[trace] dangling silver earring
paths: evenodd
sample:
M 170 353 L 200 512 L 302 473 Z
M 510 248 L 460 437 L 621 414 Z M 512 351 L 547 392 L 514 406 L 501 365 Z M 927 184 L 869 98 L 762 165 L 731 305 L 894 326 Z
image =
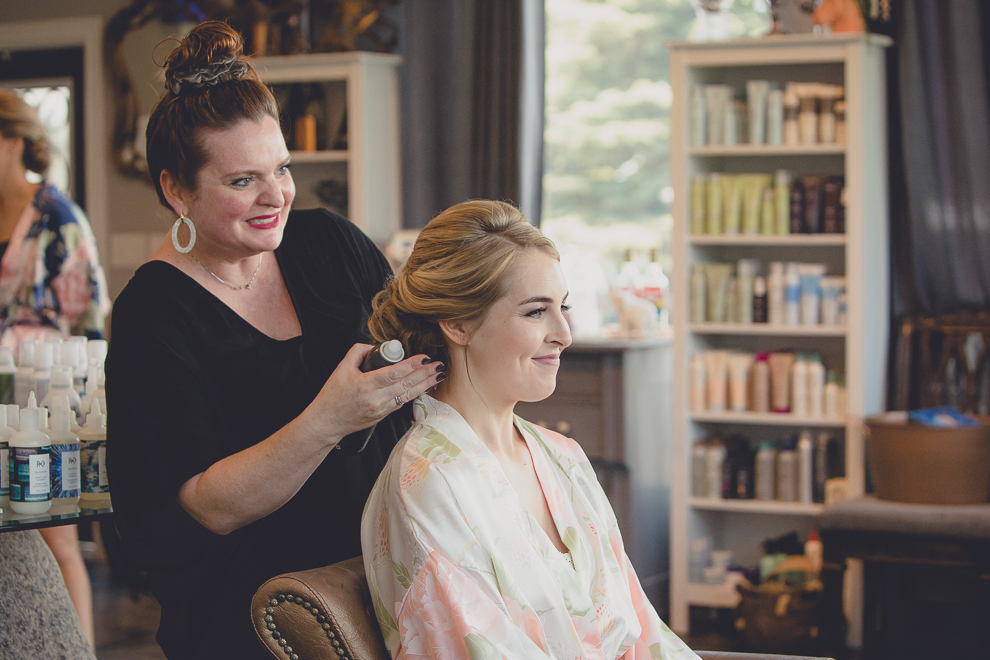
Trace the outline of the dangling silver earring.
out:
M 173 245 L 176 251 L 183 254 L 189 253 L 193 248 L 196 241 L 196 230 L 192 221 L 181 212 L 180 215 L 173 225 L 171 235 Z M 185 247 L 180 246 L 178 236 L 179 226 L 184 223 L 188 226 L 190 233 L 190 239 L 188 243 Z

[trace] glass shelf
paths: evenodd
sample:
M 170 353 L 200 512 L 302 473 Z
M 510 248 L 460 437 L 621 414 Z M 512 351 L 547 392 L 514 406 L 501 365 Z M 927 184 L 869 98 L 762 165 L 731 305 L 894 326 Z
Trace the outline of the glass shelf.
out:
M 0 517 L 0 533 L 7 532 L 60 526 L 85 522 L 110 517 L 113 513 L 112 507 L 100 508 L 85 508 L 77 506 L 63 508 L 43 514 L 20 514 L 13 512 L 9 504 L 3 507 L 2 519 Z

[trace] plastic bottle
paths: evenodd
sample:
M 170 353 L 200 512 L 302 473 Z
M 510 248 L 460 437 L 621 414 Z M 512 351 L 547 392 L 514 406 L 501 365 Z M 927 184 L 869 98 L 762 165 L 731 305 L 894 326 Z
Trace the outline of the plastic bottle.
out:
M 90 373 L 86 385 L 86 393 L 81 399 L 81 413 L 84 417 L 91 408 L 94 400 L 99 400 L 101 404 L 101 410 L 105 416 L 108 413 L 106 403 L 105 380 L 105 374 L 102 367 L 90 368 Z
M 827 376 L 827 381 L 824 387 L 824 412 L 825 416 L 831 419 L 836 419 L 840 417 L 839 404 L 839 397 L 840 395 L 837 375 L 834 370 L 829 370 Z
M 52 366 L 51 375 L 51 382 L 48 394 L 44 398 L 41 403 L 42 407 L 51 408 L 51 404 L 58 396 L 65 396 L 71 409 L 80 415 L 82 410 L 80 397 L 73 387 L 72 367 L 65 365 Z
M 793 438 L 789 438 L 784 441 L 783 449 L 777 455 L 777 489 L 778 499 L 783 502 L 797 502 L 797 453 L 794 449 L 794 443 Z
M 85 392 L 85 384 L 88 367 L 87 346 L 87 338 L 83 336 L 72 336 L 68 341 L 64 342 L 62 347 L 63 355 L 62 364 L 71 366 L 73 370 L 73 386 L 77 393 L 81 395 Z
M 823 564 L 823 548 L 817 530 L 812 529 L 807 540 L 804 545 L 804 553 L 817 572 L 820 572 Z
M 17 369 L 15 363 L 12 349 L 7 346 L 0 346 L 0 404 L 14 403 L 15 399 L 15 377 Z
M 754 280 L 759 264 L 755 260 L 747 259 L 740 259 L 737 265 L 737 288 L 738 322 L 745 324 L 753 323 Z
M 40 412 L 36 406 L 25 408 L 20 415 L 20 429 L 9 440 L 10 451 L 9 460 L 11 481 L 10 486 L 10 507 L 15 513 L 28 514 L 41 514 L 51 510 L 51 495 L 50 440 L 47 435 L 39 430 Z
M 770 376 L 769 357 L 767 353 L 759 353 L 756 358 L 756 362 L 753 368 L 753 411 L 759 413 L 769 413 L 771 409 L 770 390 Z
M 79 503 L 81 492 L 81 447 L 79 437 L 71 431 L 69 401 L 67 396 L 61 395 L 54 398 L 51 411 L 51 428 L 47 432 L 51 442 L 52 505 L 54 510 L 71 510 Z
M 16 432 L 20 427 L 20 407 L 16 404 L 6 404 L 7 416 L 7 425 L 11 427 Z
M 705 440 L 695 442 L 692 449 L 691 462 L 691 488 L 693 497 L 708 497 L 707 451 L 707 444 Z
M 692 266 L 690 278 L 690 288 L 691 294 L 690 303 L 690 323 L 705 323 L 707 316 L 707 281 L 704 264 L 695 262 Z
M 768 283 L 768 320 L 771 325 L 783 325 L 786 319 L 785 302 L 785 277 L 784 264 L 781 262 L 772 262 L 770 265 L 770 273 Z
M 791 406 L 790 413 L 796 416 L 803 417 L 808 416 L 808 364 L 805 355 L 798 353 L 796 357 L 791 373 Z
M 48 342 L 36 345 L 34 359 L 34 369 L 32 380 L 31 390 L 35 393 L 37 400 L 44 399 L 50 386 L 51 374 L 51 368 L 53 364 L 53 345 Z
M 756 456 L 755 467 L 755 489 L 756 499 L 764 501 L 773 501 L 775 491 L 775 466 L 777 458 L 777 453 L 770 441 L 762 441 Z
M 643 290 L 638 293 L 639 297 L 650 301 L 656 306 L 660 319 L 661 326 L 666 328 L 669 324 L 669 310 L 667 305 L 669 292 L 669 278 L 664 272 L 660 262 L 657 248 L 652 248 L 650 252 L 650 260 L 646 265 L 643 271 Z
M 726 450 L 722 442 L 716 440 L 709 444 L 707 448 L 706 459 L 706 475 L 707 497 L 714 498 L 722 498 L 723 492 L 723 469 L 726 456 Z
M 813 458 L 814 442 L 810 431 L 806 430 L 800 434 L 798 445 L 798 501 L 809 504 L 813 502 Z
M 372 349 L 366 356 L 361 365 L 361 371 L 365 373 L 395 364 L 403 360 L 405 355 L 401 342 L 397 340 L 390 340 L 380 344 Z M 336 445 L 335 449 L 340 450 L 348 454 L 356 454 L 361 452 L 367 444 L 376 428 L 376 424 L 368 428 L 347 435 Z
M 34 361 L 35 349 L 37 342 L 33 340 L 22 340 L 19 346 L 18 367 L 15 374 L 15 398 L 14 403 L 20 407 L 26 407 L 29 393 L 32 389 L 32 381 L 34 370 Z
M 753 289 L 752 323 L 767 323 L 768 319 L 768 299 L 766 279 L 761 276 L 754 278 Z
M 9 441 L 15 432 L 15 429 L 7 425 L 7 405 L 0 405 L 0 511 L 9 505 Z
M 790 233 L 791 221 L 790 223 L 791 209 L 791 193 L 792 177 L 791 173 L 787 170 L 780 169 L 775 172 L 774 192 L 775 220 L 774 234 L 782 235 L 786 235 Z
M 90 367 L 96 367 L 103 370 L 105 361 L 108 351 L 108 344 L 106 340 L 95 339 L 86 341 L 88 362 Z
M 62 347 L 63 341 L 59 338 L 53 338 L 45 341 L 44 343 L 51 345 L 52 349 L 52 366 L 58 365 L 62 365 Z
M 106 508 L 110 506 L 110 487 L 107 477 L 105 461 L 106 457 L 106 418 L 102 411 L 99 400 L 94 400 L 85 427 L 81 429 L 78 435 L 81 445 L 81 477 L 82 487 L 80 506 L 91 508 Z
M 785 311 L 784 320 L 785 324 L 789 326 L 795 326 L 800 324 L 800 301 L 801 297 L 800 278 L 797 263 L 792 262 L 787 264 L 786 272 L 784 282 L 784 307 Z
M 819 355 L 813 354 L 809 356 L 809 360 L 807 368 L 808 372 L 808 412 L 809 416 L 817 418 L 823 417 L 824 413 L 824 391 L 826 384 L 826 372 Z
M 692 412 L 703 412 L 706 408 L 707 370 L 702 352 L 695 352 L 691 359 L 690 368 L 690 408 Z

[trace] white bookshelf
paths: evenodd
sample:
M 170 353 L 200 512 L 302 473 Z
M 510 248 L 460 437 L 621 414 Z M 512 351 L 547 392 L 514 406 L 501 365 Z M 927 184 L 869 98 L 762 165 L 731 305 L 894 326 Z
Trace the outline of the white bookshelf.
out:
M 256 58 L 255 65 L 265 84 L 276 85 L 303 82 L 323 83 L 324 89 L 324 109 L 328 115 L 345 113 L 347 149 L 324 149 L 312 152 L 292 151 L 293 176 L 298 187 L 294 208 L 326 206 L 315 193 L 315 186 L 324 179 L 346 184 L 348 196 L 346 216 L 381 246 L 402 226 L 400 129 L 398 69 L 403 59 L 397 55 L 362 52 L 342 53 L 308 54 Z
M 683 293 L 674 298 L 674 418 L 671 529 L 671 627 L 680 634 L 688 634 L 689 606 L 734 607 L 738 600 L 733 586 L 689 583 L 689 547 L 692 537 L 711 536 L 715 548 L 732 550 L 738 563 L 756 565 L 762 541 L 793 531 L 806 535 L 824 505 L 691 497 L 690 455 L 694 441 L 726 431 L 742 431 L 755 440 L 775 437 L 804 428 L 830 430 L 845 443 L 846 475 L 850 497 L 863 493 L 865 482 L 862 418 L 883 410 L 888 336 L 888 227 L 884 50 L 890 40 L 872 35 L 794 35 L 704 44 L 681 42 L 671 44 L 672 120 L 672 167 L 674 191 L 674 280 Z M 688 145 L 690 92 L 695 84 L 725 83 L 742 87 L 751 78 L 782 82 L 823 82 L 844 85 L 846 100 L 846 144 L 789 147 L 764 145 L 694 146 Z M 770 261 L 828 262 L 830 272 L 847 278 L 847 315 L 844 327 L 690 323 L 687 288 L 692 263 L 700 261 L 732 262 L 742 258 L 759 258 L 765 269 Z M 845 234 L 776 236 L 740 235 L 702 236 L 689 234 L 690 185 L 694 174 L 712 172 L 773 172 L 780 167 L 801 174 L 844 175 L 846 188 Z M 848 415 L 845 419 L 809 418 L 778 414 L 692 412 L 689 408 L 689 361 L 693 353 L 714 348 L 767 351 L 791 349 L 822 354 L 827 366 L 845 373 Z M 859 592 L 852 577 L 851 640 L 856 643 Z

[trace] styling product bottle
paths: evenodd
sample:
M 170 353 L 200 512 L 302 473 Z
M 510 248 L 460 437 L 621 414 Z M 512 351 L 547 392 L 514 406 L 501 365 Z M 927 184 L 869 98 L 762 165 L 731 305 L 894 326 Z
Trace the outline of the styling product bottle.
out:
M 752 411 L 759 413 L 767 413 L 771 411 L 770 390 L 770 370 L 768 357 L 768 353 L 758 353 L 756 359 L 756 361 L 753 367 L 753 399 Z
M 808 416 L 808 364 L 804 354 L 799 353 L 796 357 L 792 370 L 791 387 L 791 405 L 790 410 L 792 415 L 803 417 Z
M 794 179 L 791 184 L 790 191 L 789 222 L 789 233 L 794 234 L 804 233 L 805 224 L 805 193 L 801 179 Z
M 70 412 L 68 397 L 61 395 L 53 399 L 51 413 L 51 428 L 47 433 L 51 441 L 51 459 L 52 503 L 53 511 L 72 510 L 79 502 L 81 493 L 81 471 L 80 438 L 70 429 Z
M 768 298 L 768 322 L 772 325 L 784 325 L 786 318 L 785 293 L 786 284 L 784 266 L 783 262 L 771 262 L 770 269 L 767 294 Z
M 846 140 L 846 102 L 843 100 L 837 100 L 833 106 L 833 111 L 835 115 L 835 141 L 840 144 L 845 144 Z
M 708 452 L 707 441 L 703 440 L 695 441 L 692 449 L 691 462 L 691 488 L 693 497 L 708 497 L 707 476 L 707 460 Z
M 773 501 L 775 493 L 775 470 L 777 458 L 777 453 L 771 441 L 762 441 L 756 455 L 755 468 L 755 493 L 756 499 L 764 501 Z
M 762 144 L 766 143 L 767 109 L 767 99 L 770 87 L 770 82 L 766 80 L 751 80 L 746 83 L 747 106 L 749 122 L 748 126 L 749 144 Z
M 15 432 L 15 429 L 7 425 L 7 405 L 0 405 L 0 511 L 9 505 L 9 441 Z
M 808 369 L 808 412 L 809 416 L 819 418 L 824 416 L 824 390 L 826 383 L 826 372 L 819 355 L 813 353 L 809 358 L 807 369 Z
M 768 304 L 766 279 L 761 276 L 757 276 L 753 282 L 752 323 L 767 323 Z
M 769 355 L 769 361 L 771 373 L 771 404 L 773 413 L 790 413 L 791 398 L 790 391 L 791 372 L 795 357 L 794 353 L 780 352 L 774 352 Z
M 110 487 L 106 471 L 106 418 L 102 411 L 99 400 L 95 399 L 92 404 L 92 408 L 87 418 L 86 426 L 80 430 L 78 435 L 81 445 L 81 477 L 82 487 L 80 506 L 91 508 L 105 508 L 110 506 Z
M 94 339 L 87 342 L 87 351 L 88 363 L 90 367 L 96 367 L 103 370 L 105 361 L 108 351 L 108 344 L 106 340 Z
M 708 410 L 712 412 L 725 412 L 727 405 L 727 385 L 729 352 L 724 350 L 709 350 L 704 353 L 707 375 L 706 381 L 708 389 L 706 400 Z
M 722 177 L 717 173 L 711 173 L 708 178 L 707 213 L 707 225 L 708 233 L 714 235 L 720 235 L 724 232 L 723 215 L 724 211 L 723 206 L 723 188 Z
M 697 174 L 692 178 L 691 189 L 691 234 L 696 235 L 704 234 L 706 232 L 707 208 L 707 196 L 708 176 L 704 174 Z
M 823 564 L 823 548 L 817 530 L 812 529 L 807 540 L 804 545 L 804 553 L 807 558 L 814 568 L 816 572 L 820 572 Z
M 783 100 L 784 110 L 784 125 L 783 130 L 784 144 L 790 146 L 796 146 L 800 144 L 800 136 L 801 138 L 799 123 L 800 101 L 798 96 L 792 84 L 788 84 L 784 92 Z
M 724 464 L 726 456 L 726 448 L 720 440 L 713 440 L 707 447 L 706 461 L 707 473 L 706 483 L 707 489 L 706 497 L 715 498 L 722 498 L 723 490 L 723 478 Z
M 829 418 L 836 419 L 840 417 L 839 410 L 839 391 L 838 378 L 835 371 L 829 370 L 827 376 L 827 381 L 824 387 L 824 415 Z
M 832 459 L 831 454 L 832 438 L 827 430 L 819 433 L 815 441 L 814 453 L 813 482 L 813 500 L 817 503 L 824 503 L 827 480 L 833 476 L 831 468 Z
M 74 358 L 71 364 L 73 371 L 73 385 L 80 397 L 85 391 L 85 385 L 88 368 L 87 337 L 83 336 L 73 336 L 65 343 L 73 347 L 72 351 Z M 63 345 L 63 353 L 65 349 L 65 345 Z
M 739 316 L 739 289 L 738 291 L 739 283 L 737 277 L 729 277 L 725 300 L 725 314 L 723 322 L 728 323 L 737 323 L 740 321 Z
M 86 393 L 81 399 L 81 416 L 85 417 L 92 406 L 93 401 L 99 400 L 101 405 L 101 411 L 105 416 L 107 414 L 105 384 L 105 374 L 102 367 L 92 367 L 86 384 Z
M 818 138 L 821 143 L 834 143 L 836 140 L 836 121 L 834 111 L 835 95 L 833 86 L 828 86 L 820 91 L 819 101 L 820 109 L 818 119 Z
M 62 347 L 63 341 L 59 338 L 52 338 L 45 341 L 46 344 L 50 344 L 52 348 L 52 366 L 61 365 Z
M 690 303 L 690 323 L 704 323 L 707 317 L 707 278 L 704 264 L 696 262 L 692 264 L 690 280 L 690 290 L 691 294 Z
M 47 394 L 50 385 L 51 373 L 51 369 L 53 362 L 53 345 L 47 342 L 36 345 L 34 359 L 34 369 L 31 388 L 38 400 L 42 400 Z
M 28 514 L 43 514 L 51 509 L 50 438 L 39 430 L 40 412 L 36 406 L 25 408 L 20 414 L 20 429 L 9 439 L 10 495 L 10 507 L 15 513 Z
M 83 422 L 90 409 L 98 386 L 98 369 L 94 368 L 88 368 L 88 376 L 85 382 L 85 391 L 81 398 L 81 411 L 80 418 Z
M 7 346 L 0 346 L 0 403 L 5 404 L 10 403 L 14 403 L 15 397 L 15 377 L 17 369 L 14 360 L 13 352 L 11 348 Z
M 785 324 L 789 326 L 796 326 L 800 324 L 800 317 L 801 283 L 799 271 L 797 263 L 791 262 L 787 264 L 784 282 L 784 286 L 785 296 L 784 295 Z
M 799 93 L 799 119 L 801 144 L 815 144 L 818 140 L 818 99 L 811 85 L 806 85 Z
M 777 472 L 778 481 L 777 488 L 778 499 L 783 502 L 797 502 L 797 453 L 794 448 L 795 444 L 793 438 L 789 438 L 784 441 L 783 449 L 778 453 Z
M 366 373 L 375 370 L 393 365 L 403 360 L 405 355 L 401 342 L 397 340 L 389 340 L 374 347 L 366 356 L 361 365 L 361 371 Z M 344 436 L 335 448 L 349 455 L 360 453 L 367 445 L 377 425 L 374 424 L 368 428 Z
M 809 504 L 813 502 L 813 451 L 814 445 L 811 432 L 805 429 L 800 435 L 798 443 L 798 501 Z
M 767 138 L 770 145 L 778 146 L 783 144 L 784 140 L 784 94 L 783 90 L 777 89 L 770 89 L 767 98 Z
M 51 404 L 58 396 L 65 396 L 71 409 L 80 415 L 82 410 L 80 397 L 73 387 L 72 367 L 65 365 L 52 366 L 51 373 L 51 381 L 49 391 L 41 403 L 42 407 L 51 408 Z
M 821 281 L 827 270 L 825 264 L 799 264 L 798 270 L 801 292 L 801 324 L 810 326 L 819 325 L 821 317 L 820 313 L 822 296 Z
M 702 352 L 697 352 L 692 355 L 690 366 L 690 408 L 692 412 L 702 412 L 706 410 L 707 370 Z
M 791 233 L 791 196 L 792 178 L 791 174 L 788 170 L 780 169 L 775 172 L 774 185 L 775 229 L 773 233 L 780 235 L 786 235 Z
M 753 355 L 749 353 L 732 353 L 729 357 L 730 387 L 730 407 L 733 412 L 745 412 L 748 408 L 748 389 L 750 368 L 753 362 Z
M 33 340 L 22 340 L 19 347 L 18 366 L 15 376 L 15 403 L 20 407 L 24 407 L 27 405 L 28 395 L 32 388 L 32 382 L 34 371 L 34 361 L 35 349 L 37 342 Z
M 20 418 L 19 413 L 21 409 L 17 404 L 6 404 L 7 416 L 7 425 L 14 429 L 15 433 L 20 427 Z M 30 399 L 30 392 L 28 397 Z
M 776 233 L 776 215 L 774 187 L 768 187 L 764 189 L 762 197 L 760 223 L 760 233 L 764 235 L 772 235 Z
M 705 146 L 707 139 L 707 117 L 705 93 L 704 85 L 695 85 L 692 90 L 691 103 L 691 142 L 692 146 Z
M 754 323 L 753 314 L 754 280 L 759 267 L 759 262 L 751 259 L 740 259 L 737 265 L 737 289 L 738 323 L 749 324 Z

